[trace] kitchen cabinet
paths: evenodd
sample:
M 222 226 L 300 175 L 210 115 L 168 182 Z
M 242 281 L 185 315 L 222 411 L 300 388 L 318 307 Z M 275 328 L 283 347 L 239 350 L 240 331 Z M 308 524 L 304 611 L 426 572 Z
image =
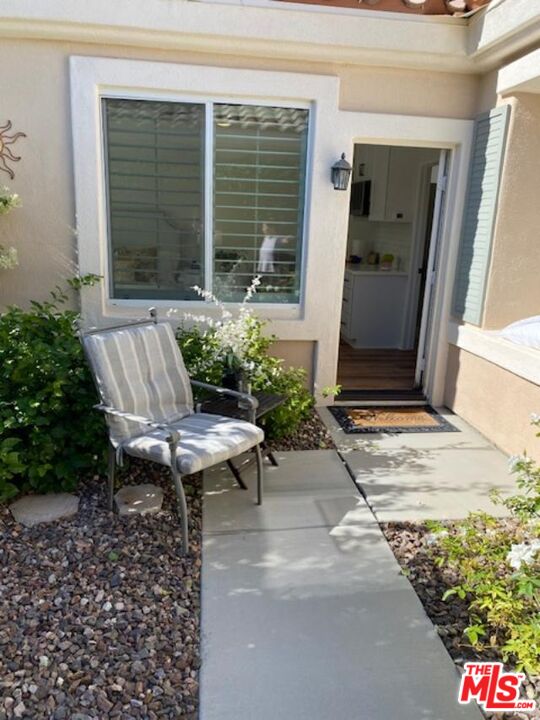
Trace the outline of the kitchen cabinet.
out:
M 372 270 L 347 269 L 345 273 L 341 321 L 341 335 L 353 348 L 398 348 L 402 346 L 406 304 L 408 275 L 403 272 L 383 271 L 376 268 Z
M 401 222 L 412 222 L 414 216 L 416 184 L 411 177 L 411 170 L 415 165 L 414 154 L 415 148 L 380 146 L 370 145 L 356 145 L 353 172 L 353 182 L 371 180 L 371 204 L 368 219 L 372 221 Z

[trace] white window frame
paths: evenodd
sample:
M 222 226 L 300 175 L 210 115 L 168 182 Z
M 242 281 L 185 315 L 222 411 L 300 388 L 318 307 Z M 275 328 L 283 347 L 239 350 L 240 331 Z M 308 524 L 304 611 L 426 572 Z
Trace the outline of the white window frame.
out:
M 108 317 L 135 317 L 150 304 L 167 310 L 172 317 L 185 311 L 212 311 L 205 301 L 118 299 L 111 297 L 111 262 L 109 254 L 109 233 L 107 172 L 105 152 L 106 148 L 102 114 L 102 99 L 131 99 L 205 104 L 207 114 L 214 103 L 233 103 L 304 109 L 309 111 L 302 232 L 302 253 L 300 265 L 299 303 L 257 303 L 257 309 L 266 319 L 289 320 L 302 320 L 305 308 L 309 234 L 312 199 L 312 175 L 316 120 L 325 107 L 337 111 L 337 81 L 333 78 L 261 71 L 242 71 L 233 69 L 75 56 L 70 58 L 76 206 L 79 268 L 81 273 L 96 273 L 104 278 L 98 286 L 86 289 L 82 294 L 82 314 L 94 324 Z M 211 235 L 213 184 L 205 182 L 205 219 L 208 229 L 205 233 L 205 264 L 212 265 Z M 212 123 L 206 122 L 205 176 L 213 172 Z M 206 88 L 204 93 L 198 92 L 200 87 Z M 226 303 L 234 307 L 239 303 Z M 224 86 L 230 91 L 223 93 Z
M 107 143 L 103 113 L 103 100 L 134 100 L 194 104 L 205 106 L 204 151 L 204 278 L 205 289 L 213 290 L 213 206 L 214 172 L 213 158 L 214 154 L 214 131 L 213 114 L 215 104 L 235 104 L 308 110 L 308 128 L 305 164 L 305 178 L 303 199 L 302 240 L 301 245 L 299 303 L 257 302 L 255 306 L 267 309 L 277 308 L 297 308 L 302 304 L 304 297 L 304 258 L 307 228 L 307 207 L 309 202 L 308 183 L 311 146 L 311 118 L 312 104 L 299 101 L 295 103 L 281 101 L 277 104 L 273 101 L 250 98 L 237 99 L 224 95 L 202 100 L 200 96 L 192 95 L 176 95 L 165 98 L 128 90 L 99 93 L 102 133 L 102 160 L 107 206 L 109 193 L 108 182 L 108 170 L 106 153 Z M 111 246 L 109 208 L 107 207 L 107 257 L 104 280 L 106 282 L 111 304 L 128 307 L 137 306 L 147 307 L 149 303 L 157 307 L 186 306 L 186 308 L 199 307 L 206 307 L 207 302 L 194 300 L 122 299 L 111 297 L 113 284 L 112 279 L 113 272 Z M 226 303 L 234 307 L 240 303 Z

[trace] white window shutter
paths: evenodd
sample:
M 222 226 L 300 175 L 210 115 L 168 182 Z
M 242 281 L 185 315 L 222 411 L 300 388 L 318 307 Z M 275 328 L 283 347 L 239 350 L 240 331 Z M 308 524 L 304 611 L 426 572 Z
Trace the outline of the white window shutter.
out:
M 493 230 L 495 221 L 498 194 L 510 106 L 504 105 L 478 117 L 475 124 L 470 168 L 454 290 L 453 315 L 465 321 L 477 325 L 481 323 L 491 252 Z

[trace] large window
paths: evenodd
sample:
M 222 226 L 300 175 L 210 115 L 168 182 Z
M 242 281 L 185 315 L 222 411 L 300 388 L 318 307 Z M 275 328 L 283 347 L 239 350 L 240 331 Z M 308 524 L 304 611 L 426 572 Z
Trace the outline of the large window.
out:
M 103 99 L 108 183 L 109 233 L 112 298 L 121 299 L 196 300 L 193 285 L 204 286 L 226 301 L 241 301 L 254 276 L 262 279 L 255 302 L 298 303 L 300 295 L 308 123 L 308 109 L 216 103 L 186 103 L 116 99 Z

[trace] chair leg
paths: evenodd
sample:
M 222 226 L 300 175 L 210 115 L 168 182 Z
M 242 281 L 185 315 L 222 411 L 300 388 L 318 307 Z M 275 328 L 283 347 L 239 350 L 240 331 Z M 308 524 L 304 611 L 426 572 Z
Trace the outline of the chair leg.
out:
M 266 456 L 269 460 L 272 466 L 276 467 L 280 466 L 273 452 L 268 447 L 265 440 L 261 443 L 261 447 L 263 451 L 263 457 Z
M 177 469 L 173 466 L 171 470 L 173 481 L 175 487 L 177 502 L 177 513 L 181 524 L 182 544 L 182 554 L 187 554 L 189 547 L 189 540 L 188 535 L 189 531 L 188 524 L 188 512 L 186 499 L 181 476 Z
M 116 463 L 116 451 L 112 444 L 109 444 L 108 457 L 108 509 L 113 512 L 114 506 L 115 475 Z
M 241 489 L 246 490 L 248 489 L 244 481 L 243 480 L 239 471 L 232 461 L 230 459 L 226 461 L 227 465 Z
M 257 471 L 257 505 L 261 505 L 263 498 L 263 489 L 264 471 L 263 458 L 261 449 L 261 445 L 257 445 L 254 450 L 256 455 Z

